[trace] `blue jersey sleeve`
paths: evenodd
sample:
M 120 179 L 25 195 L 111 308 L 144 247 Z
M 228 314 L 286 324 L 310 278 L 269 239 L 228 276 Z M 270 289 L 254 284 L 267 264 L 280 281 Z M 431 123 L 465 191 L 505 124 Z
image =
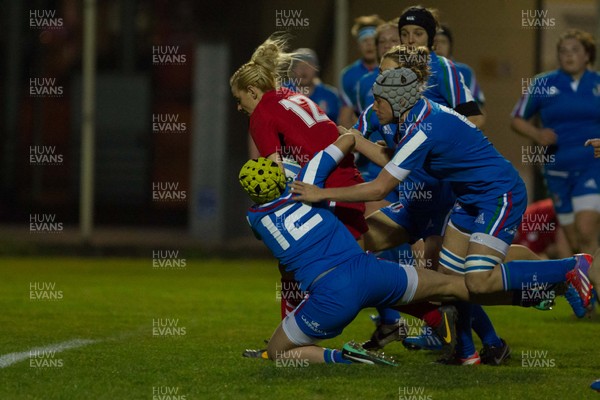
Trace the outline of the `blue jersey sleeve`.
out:
M 255 228 L 249 216 L 247 214 L 246 218 L 247 222 L 249 225 L 254 235 L 258 240 L 262 240 L 262 238 L 259 233 Z
M 371 104 L 375 101 L 372 92 L 372 87 L 375 82 L 378 75 L 378 71 L 373 71 L 362 76 L 358 82 L 357 88 L 356 93 L 357 91 L 357 103 L 358 111 L 361 113 Z
M 483 92 L 480 87 L 478 82 L 474 71 L 468 65 L 461 63 L 455 62 L 454 64 L 463 77 L 465 86 L 470 90 L 473 97 L 478 104 L 483 105 L 485 102 L 485 97 Z
M 381 126 L 378 119 L 376 114 L 373 110 L 373 104 L 370 104 L 360 115 L 358 119 L 353 128 L 359 131 L 365 138 L 369 139 L 372 133 L 379 130 Z
M 437 70 L 433 72 L 438 74 L 437 79 L 437 89 L 443 97 L 450 108 L 455 108 L 460 104 L 474 101 L 471 91 L 467 87 L 462 76 L 452 61 L 440 56 L 438 56 Z
M 303 182 L 315 185 L 320 187 L 324 187 L 325 182 L 332 171 L 336 168 L 338 164 L 344 157 L 343 153 L 335 144 L 331 144 L 324 150 L 317 152 L 313 158 L 303 167 L 297 179 Z
M 519 117 L 528 120 L 540 111 L 540 102 L 541 96 L 535 94 L 542 93 L 544 84 L 548 81 L 541 77 L 544 75 L 537 75 L 530 83 L 527 88 L 523 87 L 522 90 L 522 96 L 515 106 L 511 115 L 514 117 Z
M 339 90 L 339 95 L 341 103 L 343 107 L 354 107 L 353 101 L 356 97 L 354 92 L 356 83 L 352 78 L 349 67 L 348 67 L 342 71 L 342 73 Z
M 432 140 L 420 129 L 413 129 L 411 133 L 410 129 L 398 146 L 395 154 L 391 161 L 384 168 L 393 176 L 400 181 L 404 180 L 408 176 L 412 170 L 423 166 L 432 145 Z

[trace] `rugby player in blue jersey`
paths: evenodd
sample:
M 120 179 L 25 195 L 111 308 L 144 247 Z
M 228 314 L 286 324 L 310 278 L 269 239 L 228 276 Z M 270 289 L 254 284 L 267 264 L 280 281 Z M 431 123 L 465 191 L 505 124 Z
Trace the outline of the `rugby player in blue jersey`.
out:
M 324 111 L 331 121 L 338 122 L 341 103 L 340 103 L 338 91 L 333 87 L 323 83 L 319 78 L 319 63 L 318 58 L 314 50 L 307 48 L 300 48 L 291 52 L 296 55 L 290 68 L 290 76 L 294 79 L 293 84 L 289 88 L 306 96 L 319 106 L 320 109 Z
M 375 37 L 375 41 L 377 52 L 377 59 L 380 61 L 384 54 L 388 52 L 391 48 L 400 44 L 400 38 L 397 28 L 399 17 L 380 25 L 376 28 Z M 362 76 L 359 80 L 357 86 L 357 103 L 360 114 L 361 114 L 365 107 L 373 103 L 374 100 L 372 92 L 372 87 L 379 72 L 378 68 Z
M 474 99 L 478 104 L 481 109 L 485 103 L 485 97 L 483 92 L 480 87 L 475 74 L 471 67 L 466 64 L 455 61 L 452 57 L 454 47 L 453 36 L 451 31 L 447 25 L 442 24 L 436 34 L 434 40 L 434 47 L 436 54 L 437 54 L 451 60 L 464 79 L 464 83 L 469 89 Z
M 378 309 L 379 316 L 372 316 L 372 320 L 376 323 L 376 328 L 370 339 L 362 345 L 367 349 L 379 349 L 391 342 L 402 340 L 406 335 L 406 330 L 403 326 L 403 322 L 398 311 L 390 309 Z M 377 27 L 375 35 L 378 60 L 392 48 L 400 43 L 399 34 L 397 29 L 398 17 Z M 356 90 L 357 94 L 357 103 L 360 113 L 364 107 L 373 103 L 372 87 L 379 72 L 378 68 L 366 74 L 358 81 Z M 407 263 L 416 262 L 409 244 L 405 241 L 402 245 L 376 252 L 378 257 L 391 261 Z M 365 182 L 374 179 L 382 168 L 357 152 L 356 164 Z M 369 215 L 383 207 L 398 201 L 398 192 L 392 191 L 383 201 L 365 203 L 365 216 Z M 365 137 L 374 142 L 384 140 L 379 131 L 370 132 Z M 411 315 L 421 318 L 423 313 L 415 315 L 415 306 L 412 306 Z M 440 318 L 435 320 L 439 325 L 443 319 L 440 314 Z M 433 311 L 437 311 L 437 307 L 433 307 Z M 449 323 L 453 323 L 452 317 Z
M 523 88 L 523 94 L 513 111 L 512 127 L 516 132 L 533 140 L 538 146 L 533 147 L 532 158 L 542 165 L 547 187 L 553 199 L 559 223 L 564 229 L 572 248 L 576 251 L 592 253 L 599 247 L 600 225 L 600 159 L 594 159 L 590 148 L 580 145 L 587 140 L 597 137 L 600 130 L 600 73 L 591 69 L 596 57 L 596 46 L 593 38 L 589 33 L 574 29 L 566 32 L 560 36 L 557 46 L 559 69 L 537 75 L 528 86 Z M 542 123 L 540 129 L 531 122 L 537 115 Z
M 454 204 L 454 197 L 448 184 L 439 181 L 421 169 L 413 172 L 399 188 L 403 199 L 368 216 L 369 230 L 365 235 L 365 248 L 374 251 L 389 248 L 406 242 L 420 244 L 419 239 L 423 240 L 422 258 L 429 260 L 436 265 L 442 242 L 442 232 L 447 214 Z M 402 44 L 413 46 L 426 46 L 430 51 L 429 57 L 418 54 L 408 54 L 406 49 L 388 54 L 383 59 L 380 65 L 380 71 L 404 65 L 419 63 L 419 57 L 426 57 L 431 73 L 424 96 L 454 109 L 479 126 L 483 125 L 485 118 L 473 98 L 460 73 L 452 61 L 436 54 L 432 49 L 434 38 L 439 27 L 435 10 L 413 5 L 404 10 L 398 22 L 398 29 Z M 481 353 L 481 359 L 483 363 L 497 364 L 496 360 L 505 360 L 510 354 L 510 348 L 496 333 L 490 320 L 483 308 L 477 305 L 458 304 L 459 308 L 471 308 L 467 315 L 473 314 L 475 330 L 482 340 L 484 347 Z M 355 127 L 366 137 L 381 135 L 390 149 L 394 149 L 402 133 L 395 124 L 381 125 L 370 105 L 361 115 Z M 407 339 L 411 346 L 421 347 L 438 348 L 442 343 L 436 335 L 424 335 Z M 469 332 L 459 342 L 460 347 L 465 348 L 464 353 L 473 354 L 470 350 L 475 348 Z M 431 321 L 433 311 L 427 311 L 422 318 L 426 321 Z M 479 357 L 475 357 L 467 362 L 479 363 Z M 426 200 L 418 198 L 419 194 L 429 196 Z
M 242 186 L 256 204 L 248 210 L 247 219 L 256 236 L 263 241 L 288 272 L 293 273 L 300 286 L 308 295 L 302 303 L 281 322 L 268 343 L 268 357 L 273 360 L 296 360 L 311 363 L 342 363 L 359 362 L 394 365 L 392 361 L 380 355 L 366 351 L 360 345 L 346 344 L 342 351 L 322 348 L 315 345 L 318 341 L 337 336 L 356 316 L 365 307 L 394 306 L 414 301 L 428 300 L 469 299 L 463 278 L 446 276 L 430 270 L 414 268 L 378 259 L 373 254 L 365 253 L 350 233 L 327 207 L 297 202 L 293 199 L 284 175 L 277 163 L 264 158 L 248 161 L 241 169 L 239 179 Z M 323 187 L 328 175 L 355 145 L 354 135 L 343 135 L 333 144 L 316 154 L 301 170 L 297 179 L 303 182 Z
M 432 177 L 449 182 L 457 200 L 446 225 L 439 265 L 445 273 L 463 275 L 472 298 L 481 300 L 481 296 L 502 291 L 544 289 L 550 285 L 568 280 L 578 292 L 585 308 L 590 302 L 592 287 L 588 275 L 592 259 L 587 253 L 560 260 L 513 261 L 503 262 L 519 224 L 526 205 L 526 193 L 525 186 L 514 167 L 500 155 L 477 127 L 452 109 L 435 103 L 422 96 L 428 77 L 421 69 L 401 68 L 382 72 L 373 89 L 376 100 L 374 109 L 382 124 L 396 121 L 407 126 L 393 158 L 378 162 L 386 166 L 375 180 L 348 188 L 322 189 L 304 182 L 293 182 L 292 187 L 298 201 L 368 201 L 381 199 L 415 170 L 423 167 Z M 459 355 L 455 357 L 456 363 L 464 365 L 478 355 L 474 352 L 471 356 Z M 470 317 L 464 320 L 470 323 Z
M 358 81 L 364 75 L 374 70 L 377 66 L 378 59 L 377 57 L 375 41 L 376 28 L 385 22 L 377 15 L 357 17 L 351 30 L 352 36 L 356 39 L 361 58 L 344 68 L 341 72 L 341 76 L 339 88 L 340 98 L 342 105 L 339 122 L 343 127 L 350 127 L 355 123 L 358 112 L 358 107 L 356 103 L 357 96 L 356 91 Z

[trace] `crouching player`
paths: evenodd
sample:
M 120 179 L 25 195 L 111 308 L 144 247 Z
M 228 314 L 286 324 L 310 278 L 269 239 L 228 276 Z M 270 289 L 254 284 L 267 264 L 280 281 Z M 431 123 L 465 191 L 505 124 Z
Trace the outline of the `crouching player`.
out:
M 295 277 L 303 291 L 309 294 L 302 303 L 281 322 L 268 343 L 268 355 L 271 360 L 294 358 L 312 363 L 349 363 L 356 362 L 394 365 L 393 361 L 380 354 L 370 352 L 353 343 L 346 344 L 342 350 L 326 349 L 315 345 L 318 341 L 338 336 L 363 308 L 396 306 L 414 301 L 429 300 L 468 300 L 468 293 L 462 277 L 451 277 L 429 270 L 415 268 L 377 259 L 374 255 L 365 253 L 340 221 L 326 208 L 294 201 L 283 172 L 276 162 L 263 158 L 247 161 L 240 171 L 239 179 L 242 186 L 256 204 L 249 209 L 247 218 L 254 233 Z M 301 169 L 298 180 L 323 187 L 326 178 L 347 153 L 353 149 L 355 142 L 353 135 L 342 135 L 336 142 L 316 154 L 312 160 Z

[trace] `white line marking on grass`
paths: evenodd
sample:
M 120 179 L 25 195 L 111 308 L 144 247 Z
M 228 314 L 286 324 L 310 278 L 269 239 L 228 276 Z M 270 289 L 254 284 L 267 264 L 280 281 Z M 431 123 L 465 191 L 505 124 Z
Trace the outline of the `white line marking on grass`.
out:
M 82 339 L 74 339 L 71 340 L 42 347 L 36 347 L 24 352 L 20 352 L 10 353 L 0 356 L 0 368 L 5 368 L 11 365 L 30 358 L 32 353 L 55 352 L 60 352 L 71 349 L 81 347 L 98 342 L 98 340 Z

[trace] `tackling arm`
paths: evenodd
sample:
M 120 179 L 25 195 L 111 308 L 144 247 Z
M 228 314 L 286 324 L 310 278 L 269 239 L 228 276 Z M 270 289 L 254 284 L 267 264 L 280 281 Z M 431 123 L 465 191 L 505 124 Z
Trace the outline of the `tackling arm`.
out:
M 295 195 L 294 199 L 300 201 L 317 202 L 326 200 L 330 201 L 347 202 L 353 202 L 374 201 L 382 199 L 395 188 L 399 181 L 386 170 L 384 168 L 379 174 L 375 180 L 369 182 L 347 187 L 321 189 L 313 185 L 297 181 L 292 183 L 292 191 Z
M 372 142 L 364 137 L 361 132 L 353 128 L 344 131 L 349 134 L 353 135 L 356 143 L 355 150 L 367 157 L 371 161 L 381 167 L 383 167 L 390 161 L 393 154 L 393 150 Z M 337 128 L 341 133 L 342 126 Z

